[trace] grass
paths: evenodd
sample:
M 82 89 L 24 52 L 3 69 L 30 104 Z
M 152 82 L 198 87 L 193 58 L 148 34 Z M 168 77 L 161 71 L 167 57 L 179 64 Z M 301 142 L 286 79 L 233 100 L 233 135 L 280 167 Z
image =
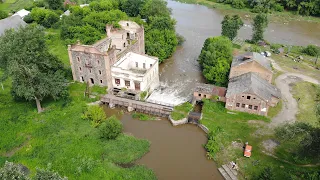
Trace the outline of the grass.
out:
M 4 84 L 4 90 L 0 89 L 0 131 L 0 168 L 6 160 L 25 165 L 31 170 L 31 175 L 34 175 L 36 167 L 46 168 L 48 163 L 51 163 L 52 169 L 58 172 L 61 176 L 66 176 L 70 179 L 143 179 L 156 179 L 154 172 L 144 166 L 134 166 L 130 168 L 123 168 L 116 165 L 118 163 L 131 163 L 140 158 L 149 150 L 150 143 L 146 140 L 138 139 L 132 136 L 122 134 L 117 139 L 108 141 L 100 139 L 98 129 L 90 126 L 90 122 L 81 119 L 81 116 L 91 99 L 84 98 L 83 93 L 85 88 L 85 84 L 78 83 L 70 84 L 69 88 L 70 96 L 69 102 L 64 100 L 56 101 L 46 100 L 42 104 L 47 110 L 39 115 L 34 102 L 18 102 L 14 101 L 10 94 L 11 81 L 7 80 Z M 97 87 L 93 91 L 98 93 L 103 90 Z M 7 157 L 10 152 L 14 152 L 11 157 Z
M 191 103 L 187 102 L 184 103 L 178 106 L 175 106 L 173 111 L 171 113 L 171 118 L 174 120 L 180 120 L 187 117 L 189 112 L 193 109 L 193 107 Z
M 26 7 L 30 7 L 32 5 L 33 1 L 31 0 L 7 0 L 3 3 L 0 3 L 0 10 L 10 13 L 8 12 L 13 11 L 17 11 L 25 8 Z
M 270 166 L 277 180 L 278 179 L 288 179 L 288 174 L 296 174 L 299 172 L 313 170 L 316 168 L 311 168 L 301 167 L 278 160 L 262 152 L 266 150 L 262 144 L 263 140 L 274 139 L 273 131 L 266 127 L 267 123 L 270 122 L 269 118 L 251 114 L 239 112 L 234 112 L 234 114 L 229 114 L 225 108 L 223 103 L 206 100 L 202 109 L 203 115 L 201 122 L 211 130 L 222 129 L 216 142 L 219 146 L 219 152 L 215 155 L 215 160 L 219 166 L 233 161 L 237 162 L 240 169 L 240 178 L 253 179 L 253 177 L 261 172 L 263 168 Z M 243 143 L 248 142 L 253 146 L 252 155 L 250 158 L 243 157 Z
M 141 113 L 136 113 L 136 112 L 132 114 L 132 117 L 136 119 L 138 119 L 142 121 L 155 120 L 155 117 L 151 116 Z
M 318 119 L 315 112 L 315 108 L 317 103 L 316 101 L 316 97 L 317 91 L 320 91 L 320 87 L 317 87 L 317 85 L 307 82 L 297 82 L 293 87 L 292 91 L 293 97 L 297 100 L 298 104 L 299 110 L 296 116 L 298 121 L 308 123 L 314 126 L 320 125 L 318 123 Z
M 252 17 L 256 14 L 251 12 L 251 9 L 247 8 L 241 9 L 236 9 L 232 7 L 230 6 L 232 5 L 222 3 L 218 3 L 212 0 L 175 0 L 183 3 L 194 4 L 198 4 L 206 6 L 210 8 L 220 9 L 229 12 L 227 13 L 231 15 L 238 14 L 245 15 L 249 14 Z M 284 11 L 282 12 L 273 12 L 268 16 L 271 17 L 271 22 L 285 22 L 293 20 L 294 21 L 305 21 L 316 22 L 320 22 L 320 18 L 309 16 L 303 16 L 294 14 L 294 12 L 290 11 Z
M 279 114 L 282 109 L 283 104 L 281 99 L 275 107 L 270 107 L 268 113 L 268 117 L 272 118 Z

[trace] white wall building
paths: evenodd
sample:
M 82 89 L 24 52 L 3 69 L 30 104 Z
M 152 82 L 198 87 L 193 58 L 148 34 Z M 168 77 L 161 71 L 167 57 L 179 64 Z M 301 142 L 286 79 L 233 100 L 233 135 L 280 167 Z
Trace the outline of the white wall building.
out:
M 144 91 L 151 91 L 155 89 L 155 88 L 159 86 L 159 68 L 158 59 L 154 57 L 150 57 L 141 55 L 131 52 L 130 52 L 125 55 L 117 62 L 111 67 L 112 84 L 114 88 L 125 88 L 129 90 L 133 90 L 137 92 Z

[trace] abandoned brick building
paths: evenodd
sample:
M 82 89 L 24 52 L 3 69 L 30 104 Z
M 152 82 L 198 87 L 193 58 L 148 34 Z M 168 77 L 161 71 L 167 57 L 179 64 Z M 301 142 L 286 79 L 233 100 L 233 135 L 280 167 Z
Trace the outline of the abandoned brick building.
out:
M 273 76 L 272 69 L 270 63 L 270 62 L 267 58 L 260 54 L 255 52 L 247 52 L 247 53 L 236 56 L 234 56 L 231 66 L 229 77 L 229 79 L 250 72 L 255 72 L 262 78 L 271 83 L 272 79 L 272 74 Z
M 264 79 L 260 77 L 258 73 L 254 72 L 249 72 L 232 78 L 229 80 L 228 89 L 226 95 L 226 105 L 225 105 L 227 109 L 251 113 L 266 116 L 268 112 L 270 106 L 273 107 L 278 103 L 281 96 L 280 91 L 274 86 Z
M 227 89 L 224 87 L 220 87 L 213 85 L 201 83 L 197 83 L 193 93 L 193 100 L 198 101 L 204 99 L 202 98 L 209 99 L 213 98 L 213 96 L 217 97 L 216 101 L 217 100 L 220 101 L 225 102 L 225 98 L 226 92 Z
M 145 55 L 144 28 L 136 23 L 131 21 L 120 21 L 119 24 L 122 28 L 116 29 L 110 25 L 106 25 L 106 31 L 107 37 L 99 41 L 92 45 L 83 45 L 79 43 L 73 45 L 69 45 L 68 48 L 69 58 L 72 70 L 73 78 L 75 81 L 88 82 L 92 85 L 108 86 L 109 90 L 113 88 L 115 84 L 123 84 L 119 78 L 113 78 L 112 75 L 122 76 L 124 84 L 129 82 L 133 85 L 135 82 L 134 76 L 136 76 L 135 71 L 148 69 L 143 65 L 147 59 L 153 62 L 158 59 L 154 57 L 148 57 Z M 125 59 L 130 62 L 130 69 L 127 68 L 125 72 L 117 72 L 111 73 L 112 68 L 122 57 L 126 57 Z M 156 76 L 158 76 L 158 63 L 152 63 L 153 65 Z M 141 91 L 138 85 L 132 86 L 128 86 L 124 85 L 123 87 L 137 87 L 133 90 Z M 142 65 L 140 66 L 131 66 L 132 63 L 136 64 L 137 63 Z M 130 52 L 134 55 L 126 56 Z M 142 90 L 150 88 L 146 87 Z M 112 69 L 118 69 L 116 67 Z

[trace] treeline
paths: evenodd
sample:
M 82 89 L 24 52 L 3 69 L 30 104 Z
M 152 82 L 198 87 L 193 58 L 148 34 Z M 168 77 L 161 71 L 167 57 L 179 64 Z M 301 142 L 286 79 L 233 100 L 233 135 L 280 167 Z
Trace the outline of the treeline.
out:
M 310 16 L 320 16 L 320 0 L 210 0 L 220 3 L 230 4 L 233 8 L 241 9 L 246 8 L 250 8 L 252 12 L 259 13 L 261 12 L 266 13 L 273 11 L 276 11 L 281 12 L 285 10 L 288 10 L 296 12 L 297 14 Z
M 116 29 L 120 27 L 118 23 L 121 20 L 132 20 L 145 27 L 145 45 L 146 53 L 153 56 L 159 57 L 160 62 L 170 57 L 174 53 L 175 49 L 179 42 L 175 30 L 175 20 L 170 17 L 170 11 L 167 7 L 167 2 L 163 0 L 100 0 L 92 1 L 87 7 L 82 7 L 75 5 L 63 7 L 62 1 L 58 0 L 46 0 L 51 1 L 50 6 L 46 6 L 46 3 L 38 3 L 34 5 L 35 7 L 31 9 L 31 13 L 23 19 L 28 23 L 35 22 L 47 28 L 51 28 L 60 29 L 60 38 L 66 42 L 66 44 L 72 44 L 79 40 L 84 44 L 92 44 L 106 36 L 105 27 L 106 24 L 112 24 Z M 67 16 L 63 15 L 61 19 L 59 17 L 66 8 L 70 10 L 71 14 Z

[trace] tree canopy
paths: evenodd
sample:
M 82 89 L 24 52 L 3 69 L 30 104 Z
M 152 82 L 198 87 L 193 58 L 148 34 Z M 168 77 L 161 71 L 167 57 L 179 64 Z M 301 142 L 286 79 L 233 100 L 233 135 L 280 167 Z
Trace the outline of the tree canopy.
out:
M 233 40 L 237 35 L 239 29 L 243 26 L 243 22 L 239 15 L 235 15 L 231 17 L 228 15 L 226 15 L 223 20 L 221 24 L 222 24 L 222 31 L 221 35 L 228 37 L 231 40 Z
M 12 79 L 12 90 L 14 95 L 29 100 L 35 100 L 38 108 L 38 112 L 42 111 L 41 105 L 40 103 L 44 98 L 49 97 L 56 99 L 67 96 L 67 83 L 64 76 L 63 66 L 59 60 L 49 52 L 45 43 L 45 35 L 43 30 L 40 26 L 30 25 L 16 31 L 10 30 L 11 31 L 6 31 L 4 35 L 0 37 L 0 66 Z
M 63 6 L 63 0 L 46 0 L 47 3 L 49 8 L 53 10 L 61 9 Z
M 201 53 L 199 57 L 199 61 L 203 69 L 203 74 L 206 79 L 210 82 L 220 86 L 226 86 L 228 81 L 228 77 L 230 68 L 230 65 L 232 61 L 232 43 L 227 37 L 221 36 L 218 37 L 208 38 L 204 43 L 204 45 L 201 51 Z
M 263 36 L 266 27 L 268 26 L 268 21 L 267 14 L 259 14 L 255 16 L 253 24 L 253 31 L 252 40 L 255 44 L 256 43 L 259 41 L 264 40 L 264 34 Z

